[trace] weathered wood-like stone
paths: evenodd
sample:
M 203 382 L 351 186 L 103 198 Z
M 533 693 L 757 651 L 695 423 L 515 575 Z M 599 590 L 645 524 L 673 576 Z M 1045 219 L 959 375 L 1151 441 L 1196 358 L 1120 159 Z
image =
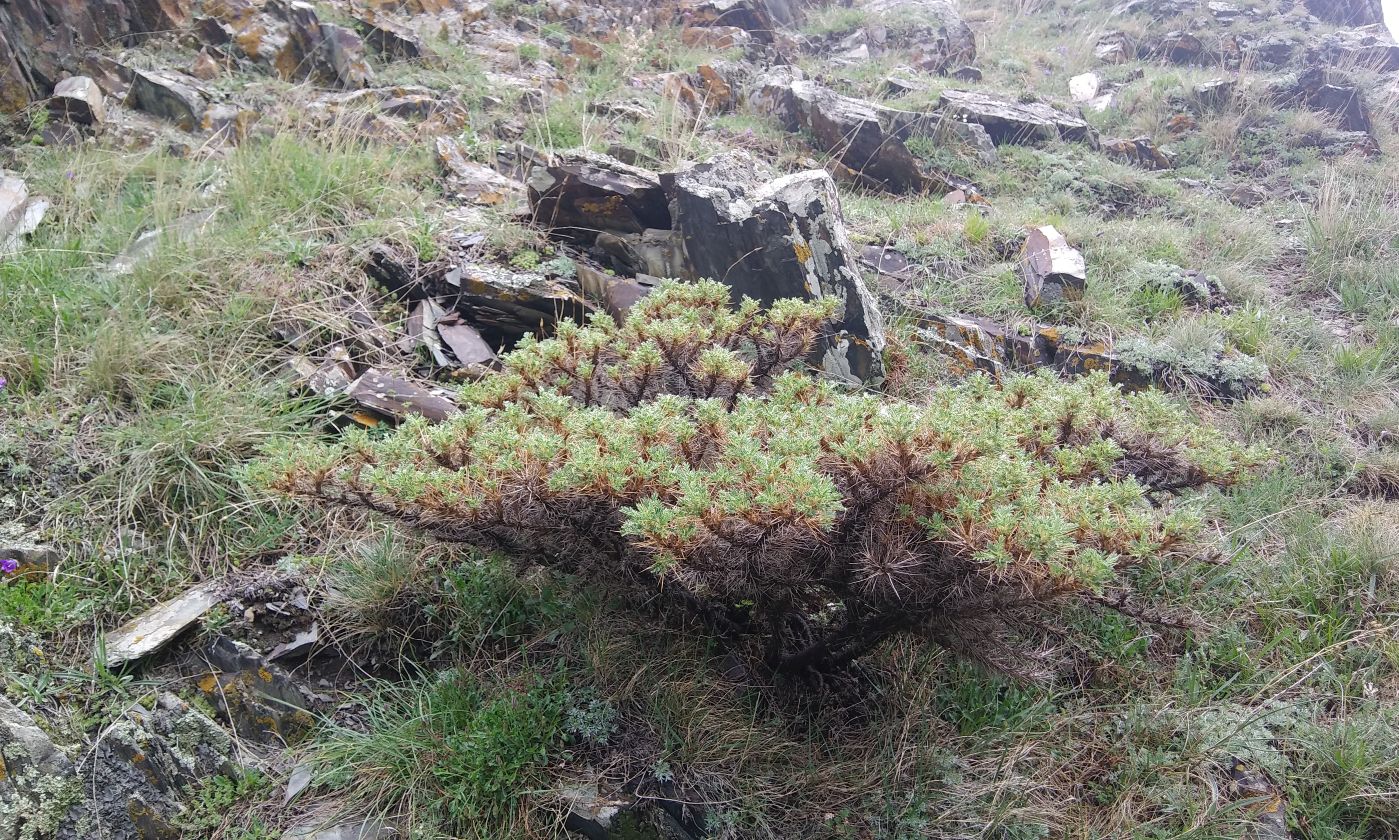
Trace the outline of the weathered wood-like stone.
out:
M 158 650 L 192 626 L 218 602 L 217 590 L 211 584 L 192 588 L 176 598 L 155 607 L 107 634 L 105 638 L 106 666 L 115 668 L 138 660 Z
M 694 278 L 711 278 L 729 285 L 736 301 L 746 296 L 768 305 L 778 299 L 833 297 L 842 304 L 835 324 L 820 349 L 821 363 L 829 374 L 854 382 L 873 382 L 883 377 L 883 321 L 876 303 L 860 277 L 858 257 L 844 229 L 836 186 L 826 171 L 802 172 L 763 183 L 770 174 L 748 154 L 734 151 L 664 177 L 677 230 L 683 238 L 687 263 Z
M 939 108 L 951 117 L 982 126 L 996 144 L 1022 143 L 1054 139 L 1095 141 L 1092 130 L 1084 120 L 1048 105 L 1040 103 L 1025 103 L 999 98 L 980 92 L 956 90 L 943 90 Z
M 431 420 L 440 422 L 457 413 L 459 409 L 446 390 L 426 387 L 408 380 L 371 368 L 346 389 L 347 396 L 362 407 L 394 420 L 402 420 L 411 415 L 421 415 Z
M 1082 299 L 1086 287 L 1086 267 L 1082 255 L 1068 244 L 1063 235 L 1052 226 L 1042 226 L 1032 230 L 1026 240 L 1020 266 L 1025 288 L 1025 300 L 1028 307 L 1036 310 L 1053 306 L 1062 302 Z

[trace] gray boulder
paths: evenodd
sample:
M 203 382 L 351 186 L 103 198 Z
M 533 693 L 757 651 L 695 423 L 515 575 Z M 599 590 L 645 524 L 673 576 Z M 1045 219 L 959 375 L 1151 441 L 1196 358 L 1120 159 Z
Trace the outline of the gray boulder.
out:
M 663 176 L 676 231 L 681 235 L 691 277 L 716 279 L 731 287 L 735 302 L 746 296 L 768 305 L 777 299 L 835 297 L 841 304 L 837 319 L 820 350 L 820 364 L 829 374 L 853 383 L 878 381 L 883 375 L 884 324 L 873 294 L 862 283 L 857 254 L 844 229 L 836 186 L 826 171 L 809 171 L 769 180 L 771 173 L 744 151 L 723 154 L 681 171 Z

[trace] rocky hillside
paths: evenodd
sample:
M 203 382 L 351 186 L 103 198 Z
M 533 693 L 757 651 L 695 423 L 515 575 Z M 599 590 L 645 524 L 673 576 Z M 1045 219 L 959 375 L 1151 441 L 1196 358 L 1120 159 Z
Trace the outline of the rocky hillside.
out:
M 495 838 L 1378 838 L 1399 836 L 1399 267 L 1399 51 L 1374 0 L 351 0 L 0 0 L 0 696 L 0 840 Z M 863 551 L 859 593 L 833 598 L 830 572 L 781 597 L 810 602 L 799 623 L 773 622 L 765 651 L 736 643 L 780 581 L 743 589 L 730 569 L 672 572 L 662 551 L 612 581 L 581 561 L 591 549 L 431 516 L 426 483 L 390 470 L 414 439 L 520 412 L 521 381 L 546 382 L 573 401 L 550 418 L 560 436 L 595 403 L 597 381 L 639 404 L 660 394 L 754 401 L 788 362 L 829 385 L 829 426 L 812 463 L 841 463 L 884 502 L 859 436 L 904 418 L 954 415 L 940 470 L 982 460 L 1023 501 L 907 518 L 938 539 L 838 526 Z M 1016 547 L 1050 543 L 1026 498 L 1079 515 L 1075 546 L 1118 527 L 1093 570 L 1036 577 L 1023 601 L 977 585 L 1018 577 Z M 303 506 L 265 479 L 272 453 L 305 467 L 327 445 L 360 458 L 331 508 Z M 705 333 L 718 355 L 692 347 L 703 306 L 648 322 L 672 281 L 718 281 L 747 320 Z M 961 541 L 980 550 L 928 591 L 899 585 L 919 551 Z M 782 672 L 824 631 L 858 663 L 839 682 Z M 894 627 L 915 591 L 929 615 L 958 599 L 1018 620 Z M 515 474 L 549 441 L 491 428 L 493 476 Z M 774 469 L 738 502 L 800 509 L 807 486 Z M 605 450 L 672 418 L 638 414 L 592 426 L 587 445 Z M 560 469 L 528 485 L 533 529 L 558 535 L 546 492 L 571 479 Z M 651 342 L 638 355 L 604 355 L 599 337 Z M 751 433 L 765 456 L 784 425 L 763 417 Z M 763 539 L 748 545 L 743 575 L 780 550 Z M 837 409 L 882 400 L 853 433 Z M 589 490 L 590 504 L 623 484 L 624 463 Z M 442 447 L 435 465 L 468 473 L 470 465 Z M 586 507 L 583 533 L 620 514 Z M 1065 473 L 1081 481 L 1071 497 L 1047 490 Z M 786 432 L 823 435 L 809 411 Z M 799 330 L 809 311 L 832 313 L 818 329 Z

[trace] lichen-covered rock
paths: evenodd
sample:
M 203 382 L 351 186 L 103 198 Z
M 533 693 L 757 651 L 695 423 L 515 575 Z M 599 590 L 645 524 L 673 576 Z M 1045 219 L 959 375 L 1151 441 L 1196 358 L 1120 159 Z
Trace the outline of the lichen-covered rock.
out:
M 61 752 L 31 717 L 0 694 L 0 840 L 38 840 L 50 837 L 78 795 L 77 782 L 70 759 Z
M 298 0 L 269 0 L 259 6 L 248 0 L 210 0 L 201 6 L 205 16 L 196 21 L 200 33 L 209 43 L 237 52 L 288 80 L 308 80 L 329 86 L 350 89 L 363 88 L 374 77 L 364 55 L 364 42 L 356 33 L 339 25 L 322 22 L 312 4 Z
M 193 0 L 9 0 L 0 4 L 0 113 L 12 112 L 51 93 L 65 73 L 81 73 L 85 52 L 92 47 L 129 44 L 143 34 L 181 28 L 188 22 Z
M 65 815 L 57 840 L 82 840 L 98 836 L 111 840 L 173 840 L 180 837 L 179 818 L 185 809 L 182 799 L 190 789 L 217 775 L 232 775 L 237 769 L 232 759 L 233 743 L 227 732 L 178 696 L 167 692 L 159 695 L 152 707 L 135 706 L 103 730 L 103 734 L 76 773 L 81 800 Z
M 220 636 L 207 647 L 205 655 L 213 670 L 197 678 L 196 686 L 203 696 L 241 737 L 257 743 L 280 746 L 292 743 L 308 733 L 315 720 L 310 714 L 311 701 L 302 688 L 280 669 L 266 661 L 261 655 L 242 643 Z
M 591 241 L 599 231 L 638 233 L 650 228 L 667 229 L 671 227 L 670 213 L 658 174 L 636 167 L 630 166 L 605 155 L 584 151 L 566 153 L 531 168 L 526 181 L 535 222 L 585 241 Z
M 731 152 L 663 177 L 676 230 L 681 235 L 691 277 L 715 279 L 731 287 L 735 301 L 747 296 L 768 305 L 777 299 L 835 297 L 842 305 L 835 324 L 820 349 L 822 365 L 829 374 L 853 382 L 875 382 L 883 377 L 884 324 L 874 298 L 861 280 L 857 252 L 851 247 L 840 213 L 840 203 L 834 183 L 825 171 L 802 172 L 768 181 L 771 173 L 745 152 Z

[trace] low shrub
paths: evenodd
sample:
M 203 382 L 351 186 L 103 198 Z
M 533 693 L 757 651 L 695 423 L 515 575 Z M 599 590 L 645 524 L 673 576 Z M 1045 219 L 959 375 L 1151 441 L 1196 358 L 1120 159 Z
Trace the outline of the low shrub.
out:
M 1054 602 L 1080 596 L 1121 605 L 1121 599 L 1097 597 L 1127 565 L 1184 551 L 1195 517 L 1170 495 L 1240 479 L 1257 456 L 1200 427 L 1160 394 L 1123 394 L 1099 374 L 1068 382 L 1047 374 L 994 383 L 981 377 L 936 391 L 925 406 L 852 392 L 794 371 L 833 313 L 833 304 L 784 300 L 763 311 L 753 300 L 732 308 L 726 286 L 668 283 L 636 307 L 621 325 L 601 316 L 586 326 L 562 324 L 553 339 L 526 341 L 504 359 L 504 370 L 463 390 L 463 412 L 444 423 L 409 422 L 384 440 L 356 434 L 341 443 L 289 448 L 259 467 L 259 478 L 282 493 L 335 506 L 367 507 L 445 540 L 479 544 L 695 615 L 760 675 L 788 685 L 847 690 L 862 657 L 895 635 L 913 634 L 999 671 L 1027 675 L 1037 672 L 1030 648 Z

